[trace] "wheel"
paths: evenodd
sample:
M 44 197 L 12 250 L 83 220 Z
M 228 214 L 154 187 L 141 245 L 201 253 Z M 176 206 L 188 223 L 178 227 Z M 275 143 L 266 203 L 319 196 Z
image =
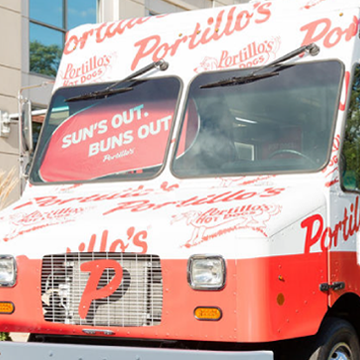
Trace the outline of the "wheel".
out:
M 356 331 L 350 323 L 344 320 L 336 318 L 327 318 L 323 323 L 315 339 L 314 346 L 314 350 L 309 358 L 307 357 L 303 359 L 316 360 L 360 360 L 360 349 L 359 342 Z

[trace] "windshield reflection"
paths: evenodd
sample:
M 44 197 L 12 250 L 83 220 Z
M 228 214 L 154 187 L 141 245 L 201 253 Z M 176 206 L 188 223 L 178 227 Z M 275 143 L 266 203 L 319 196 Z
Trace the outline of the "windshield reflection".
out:
M 224 78 L 224 72 L 204 73 L 198 76 L 191 85 L 188 102 L 187 115 L 184 119 L 172 171 L 180 177 L 208 175 L 297 172 L 312 171 L 320 169 L 326 164 L 331 145 L 334 122 L 338 106 L 339 85 L 342 75 L 342 65 L 336 61 L 326 61 L 282 66 L 277 76 L 258 79 L 252 82 L 223 87 L 201 88 L 203 84 L 214 83 Z M 251 72 L 247 69 L 227 72 L 226 77 L 245 76 Z

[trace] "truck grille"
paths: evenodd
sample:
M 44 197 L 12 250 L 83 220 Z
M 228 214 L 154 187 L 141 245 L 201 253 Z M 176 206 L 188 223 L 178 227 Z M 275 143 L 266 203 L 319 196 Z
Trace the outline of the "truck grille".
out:
M 56 255 L 48 255 L 43 258 L 41 283 L 43 311 L 45 320 L 52 322 L 76 325 L 97 326 L 151 326 L 160 324 L 162 312 L 162 300 L 163 296 L 160 260 L 158 256 L 152 255 L 117 253 L 98 253 L 71 253 Z

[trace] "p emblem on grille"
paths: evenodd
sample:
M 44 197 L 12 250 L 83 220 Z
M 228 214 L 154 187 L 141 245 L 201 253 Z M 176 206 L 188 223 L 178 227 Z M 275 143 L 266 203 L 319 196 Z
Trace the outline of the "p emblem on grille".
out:
M 84 325 L 94 327 L 135 327 L 160 325 L 162 317 L 163 295 L 163 286 L 161 265 L 159 255 L 113 252 L 80 252 L 72 253 L 45 255 L 42 262 L 41 285 L 41 297 L 44 320 L 48 322 L 71 325 Z
M 116 292 L 122 297 L 125 293 L 130 284 L 128 283 L 121 286 L 120 285 L 123 279 L 125 272 L 122 267 L 117 261 L 108 259 L 101 259 L 87 262 L 81 264 L 80 268 L 82 272 L 90 272 L 88 280 L 80 301 L 78 309 L 79 315 L 82 319 L 86 319 L 88 313 L 93 301 L 110 297 L 112 295 Z

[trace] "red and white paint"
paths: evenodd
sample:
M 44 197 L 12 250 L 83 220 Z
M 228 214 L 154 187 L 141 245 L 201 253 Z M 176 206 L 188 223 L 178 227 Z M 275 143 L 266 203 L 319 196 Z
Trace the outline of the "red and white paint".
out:
M 233 51 L 223 50 L 218 57 L 210 57 L 206 56 L 200 64 L 193 70 L 198 73 L 204 71 L 217 70 L 229 68 L 231 67 L 246 68 L 264 65 L 275 59 L 281 43 L 280 37 L 278 36 L 258 43 L 254 41 L 246 46 L 237 51 Z
M 86 25 L 69 31 L 55 87 L 119 80 L 151 62 L 163 58 L 171 64 L 166 72 L 155 72 L 146 76 L 176 76 L 181 78 L 184 94 L 197 72 L 239 68 L 264 65 L 302 45 L 314 42 L 320 46 L 320 53 L 314 58 L 307 56 L 296 58 L 294 62 L 339 59 L 344 65 L 344 78 L 339 104 L 335 104 L 339 110 L 331 154 L 327 165 L 322 171 L 306 174 L 272 174 L 191 179 L 179 179 L 173 176 L 168 161 L 159 177 L 142 182 L 93 183 L 65 185 L 28 186 L 21 200 L 0 212 L 1 253 L 17 256 L 18 280 L 15 288 L 0 288 L 1 301 L 12 301 L 17 305 L 14 315 L 0 315 L 0 330 L 56 334 L 83 335 L 81 326 L 71 326 L 45 322 L 42 312 L 39 281 L 43 255 L 71 252 L 124 252 L 159 255 L 161 262 L 164 292 L 162 323 L 156 327 L 113 328 L 115 336 L 134 338 L 229 342 L 267 342 L 315 334 L 326 312 L 336 299 L 349 291 L 360 295 L 360 270 L 356 256 L 360 225 L 360 206 L 357 194 L 343 192 L 340 186 L 339 162 L 345 118 L 353 66 L 360 56 L 360 46 L 357 37 L 359 29 L 359 9 L 357 0 L 274 0 L 180 14 L 123 20 L 106 24 Z M 72 151 L 58 169 L 52 167 L 58 153 L 76 148 L 86 165 L 89 158 L 100 158 L 96 168 L 106 174 L 111 163 L 101 152 L 101 142 L 110 137 L 120 118 L 147 118 L 152 125 L 160 124 L 164 134 L 170 130 L 170 120 L 176 122 L 181 120 L 174 109 L 183 105 L 163 103 L 161 109 L 152 109 L 150 104 L 135 103 L 119 112 L 90 111 L 91 121 L 83 114 L 74 115 L 57 131 L 49 142 L 52 156 L 45 161 L 41 173 L 45 179 L 65 180 L 59 177 L 64 169 L 73 171 L 72 181 L 80 180 L 71 163 Z M 220 291 L 193 291 L 187 283 L 187 260 L 193 254 L 220 254 L 226 261 L 227 278 L 225 287 Z M 91 275 L 81 300 L 80 316 L 84 319 L 94 299 L 110 296 L 121 283 L 122 269 L 110 260 L 101 263 L 87 262 L 80 270 Z M 129 120 L 123 135 L 123 141 L 110 155 L 115 157 L 123 151 L 141 163 L 131 149 L 146 139 L 139 127 L 132 127 Z M 194 318 L 193 311 L 198 305 L 215 305 L 223 310 L 223 318 L 217 324 L 201 322 Z M 321 292 L 318 284 L 345 280 L 347 288 L 335 294 Z M 103 268 L 115 268 L 115 278 L 100 290 L 97 286 Z M 146 144 L 156 154 L 157 144 L 166 142 L 161 136 Z M 91 140 L 83 134 L 91 132 Z M 153 165 L 163 162 L 157 158 Z
M 85 84 L 85 83 L 104 82 L 108 80 L 110 76 L 107 76 L 111 69 L 115 64 L 118 59 L 116 53 L 111 54 L 97 55 L 93 55 L 84 61 L 81 57 L 80 59 L 81 63 L 76 63 L 69 62 L 66 67 L 65 71 L 60 71 L 58 75 L 62 82 L 62 86 L 71 86 Z
M 334 138 L 334 140 L 332 148 L 331 158 L 327 166 L 323 171 L 324 174 L 326 178 L 326 182 L 325 185 L 326 187 L 330 187 L 340 182 L 339 175 L 339 160 L 340 140 L 340 136 L 338 133 Z
M 250 229 L 259 232 L 265 237 L 269 236 L 265 233 L 266 223 L 274 216 L 280 213 L 281 207 L 277 205 L 273 206 L 263 205 L 253 205 L 249 204 L 241 207 L 231 208 L 225 210 L 221 210 L 217 208 L 211 208 L 204 212 L 192 210 L 177 215 L 173 215 L 173 221 L 178 221 L 185 220 L 187 226 L 190 226 L 193 230 L 191 237 L 184 245 L 186 247 L 192 247 L 197 245 L 202 242 L 215 238 L 230 232 L 245 229 Z

